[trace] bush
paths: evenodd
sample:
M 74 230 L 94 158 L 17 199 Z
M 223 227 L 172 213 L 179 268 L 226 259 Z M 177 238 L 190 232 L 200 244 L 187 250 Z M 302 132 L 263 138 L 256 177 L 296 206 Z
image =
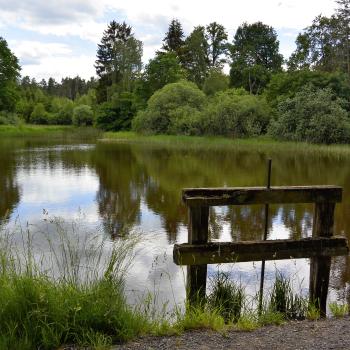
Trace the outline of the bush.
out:
M 86 105 L 79 105 L 73 109 L 73 124 L 76 126 L 83 126 L 92 125 L 93 123 L 93 112 L 90 106 Z
M 46 111 L 43 103 L 38 103 L 34 108 L 31 114 L 30 119 L 30 123 L 37 124 L 49 124 L 50 118 L 50 114 Z
M 217 94 L 211 100 L 201 115 L 201 125 L 203 133 L 214 135 L 221 135 L 237 137 L 243 137 L 260 135 L 266 133 L 270 118 L 271 111 L 265 99 L 261 97 L 242 92 L 242 89 L 236 90 L 231 89 Z
M 215 276 L 210 279 L 211 288 L 211 292 L 208 297 L 208 301 L 210 306 L 220 314 L 224 319 L 226 323 L 231 322 L 237 322 L 241 315 L 243 308 L 244 301 L 245 297 L 243 287 L 234 283 L 230 278 L 230 274 L 223 272 L 218 272 Z
M 20 118 L 14 113 L 2 111 L 1 113 L 0 111 L 0 125 L 18 125 L 22 122 Z
M 115 94 L 109 102 L 102 103 L 97 110 L 96 117 L 96 126 L 97 126 L 104 130 L 111 131 L 130 130 L 131 126 L 131 121 L 136 112 L 136 108 L 134 102 L 134 96 L 129 93 L 123 93 L 119 94 Z
M 264 94 L 267 100 L 273 107 L 277 107 L 278 103 L 283 101 L 288 98 L 292 98 L 307 85 L 311 85 L 316 89 L 320 89 L 329 88 L 333 92 L 335 96 L 342 98 L 346 101 L 346 109 L 350 109 L 349 99 L 350 93 L 350 83 L 348 75 L 343 73 L 337 72 L 333 73 L 317 71 L 303 70 L 290 72 L 285 72 L 273 75 L 267 88 L 265 89 Z
M 204 91 L 206 95 L 213 95 L 218 92 L 221 91 L 227 90 L 229 86 L 229 77 L 227 76 L 219 70 L 215 69 L 214 69 L 212 70 L 211 70 L 207 78 L 205 79 L 203 87 L 203 91 Z
M 58 112 L 54 113 L 51 119 L 51 124 L 60 125 L 68 125 L 72 124 L 73 108 L 73 103 L 67 103 L 66 105 L 62 106 L 62 107 Z
M 149 100 L 145 111 L 139 112 L 133 121 L 132 126 L 135 131 L 160 134 L 183 134 L 190 135 L 199 133 L 199 113 L 203 108 L 205 101 L 205 94 L 193 83 L 183 80 L 179 82 L 168 84 L 153 94 Z
M 336 98 L 330 89 L 316 89 L 309 84 L 296 94 L 294 98 L 289 98 L 283 101 L 278 104 L 278 110 L 279 118 L 271 122 L 270 131 L 271 135 L 279 139 L 329 144 L 334 143 L 345 143 L 350 142 L 350 124 L 347 111 L 343 108 L 344 104 L 343 100 Z

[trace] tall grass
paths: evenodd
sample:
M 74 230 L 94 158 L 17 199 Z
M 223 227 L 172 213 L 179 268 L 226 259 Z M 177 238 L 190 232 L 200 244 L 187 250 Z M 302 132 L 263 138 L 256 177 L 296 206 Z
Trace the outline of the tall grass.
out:
M 214 136 L 185 136 L 181 135 L 177 136 L 171 135 L 143 135 L 132 132 L 105 132 L 100 140 L 104 142 L 121 142 L 144 143 L 176 148 L 195 149 L 219 149 L 253 151 L 264 152 L 273 155 L 283 152 L 290 152 L 304 154 L 309 154 L 313 156 L 329 156 L 348 159 L 350 156 L 350 145 L 347 144 L 343 145 L 338 144 L 330 145 L 324 145 L 312 144 L 304 142 L 278 141 L 266 135 L 257 137 L 247 138 L 234 138 Z
M 296 294 L 293 290 L 290 278 L 286 277 L 281 273 L 277 271 L 274 285 L 270 294 L 270 302 L 269 307 L 272 311 L 281 313 L 286 319 L 295 319 L 300 320 L 306 318 L 308 308 L 308 304 L 307 300 L 303 296 Z
M 148 331 L 152 326 L 145 315 L 127 305 L 124 290 L 124 274 L 136 242 L 130 239 L 108 244 L 97 236 L 78 241 L 70 241 L 62 222 L 54 222 L 55 232 L 51 231 L 47 238 L 48 254 L 34 254 L 33 238 L 29 231 L 22 233 L 23 245 L 19 248 L 16 236 L 2 232 L 0 240 L 0 349 L 54 349 L 64 344 L 71 344 L 101 348 L 117 342 L 125 341 Z
M 3 137 L 22 137 L 26 136 L 35 137 L 44 137 L 49 135 L 51 139 L 52 138 L 56 138 L 91 139 L 96 138 L 101 135 L 101 131 L 95 128 L 91 127 L 80 127 L 57 125 L 39 125 L 21 124 L 19 125 L 0 125 L 0 135 Z
M 225 322 L 237 322 L 241 315 L 243 309 L 245 298 L 244 290 L 242 286 L 238 285 L 231 280 L 229 273 L 225 272 L 218 271 L 217 274 L 210 279 L 210 286 L 211 292 L 208 297 L 208 302 L 211 308 L 216 311 L 224 318 Z

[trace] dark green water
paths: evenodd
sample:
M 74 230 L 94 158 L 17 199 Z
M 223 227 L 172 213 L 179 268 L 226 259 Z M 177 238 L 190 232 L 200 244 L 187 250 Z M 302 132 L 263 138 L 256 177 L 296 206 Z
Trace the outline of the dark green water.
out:
M 181 189 L 185 187 L 234 186 L 264 186 L 267 157 L 273 158 L 272 185 L 296 185 L 331 184 L 344 186 L 343 202 L 336 207 L 335 233 L 350 235 L 350 159 L 307 152 L 291 152 L 272 150 L 267 154 L 258 148 L 247 151 L 243 149 L 179 147 L 132 143 L 116 143 L 72 142 L 39 138 L 2 138 L 0 142 L 0 218 L 3 226 L 30 223 L 33 227 L 42 223 L 45 216 L 43 210 L 53 216 L 63 217 L 67 221 L 79 218 L 92 230 L 98 227 L 103 235 L 115 240 L 134 231 L 140 232 L 145 238 L 131 268 L 127 284 L 131 295 L 146 289 L 158 293 L 161 300 L 180 301 L 184 296 L 184 271 L 172 263 L 172 244 L 187 241 L 187 211 L 181 202 Z M 259 239 L 263 236 L 264 215 L 262 206 L 217 207 L 210 212 L 210 236 L 212 240 L 248 240 Z M 309 205 L 278 205 L 270 207 L 269 238 L 299 238 L 311 235 L 313 206 Z M 267 280 L 272 282 L 276 268 L 293 276 L 302 290 L 307 293 L 309 264 L 306 259 L 267 263 Z M 331 298 L 348 298 L 348 286 L 350 279 L 349 258 L 341 257 L 333 260 L 331 282 Z M 232 277 L 240 281 L 254 294 L 258 287 L 259 263 L 245 263 L 220 267 L 231 271 Z M 213 274 L 218 266 L 210 266 L 208 274 Z

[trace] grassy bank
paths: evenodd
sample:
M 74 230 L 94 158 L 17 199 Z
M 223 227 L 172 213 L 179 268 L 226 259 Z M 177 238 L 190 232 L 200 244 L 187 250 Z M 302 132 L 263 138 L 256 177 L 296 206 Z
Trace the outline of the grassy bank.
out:
M 140 237 L 131 235 L 126 239 L 112 242 L 101 239 L 101 233 L 95 232 L 82 238 L 82 234 L 87 232 L 83 226 L 78 226 L 74 223 L 67 224 L 61 219 L 54 218 L 47 220 L 46 232 L 39 230 L 32 234 L 28 230 L 10 233 L 0 229 L 0 349 L 19 349 L 23 350 L 46 349 L 57 349 L 64 345 L 73 345 L 87 349 L 109 349 L 112 344 L 128 341 L 142 335 L 168 335 L 179 334 L 187 330 L 206 328 L 222 332 L 233 329 L 249 331 L 265 325 L 282 323 L 289 319 L 300 319 L 304 318 L 317 319 L 319 315 L 317 309 L 309 305 L 306 298 L 297 297 L 293 291 L 289 280 L 277 274 L 275 284 L 270 294 L 266 294 L 264 309 L 259 313 L 253 303 L 246 298 L 244 289 L 233 281 L 229 275 L 221 273 L 209 280 L 210 291 L 205 302 L 201 302 L 195 307 L 177 307 L 169 313 L 158 312 L 151 308 L 153 295 L 149 295 L 137 305 L 132 306 L 127 304 L 124 282 L 126 274 L 134 256 L 137 252 L 137 244 L 141 243 Z M 341 317 L 348 313 L 348 306 L 334 303 L 329 307 L 335 317 Z
M 284 152 L 299 152 L 334 156 L 345 157 L 350 157 L 350 145 L 319 145 L 301 142 L 277 141 L 269 137 L 264 136 L 253 138 L 235 139 L 224 137 L 187 136 L 161 135 L 142 135 L 132 132 L 107 132 L 102 135 L 101 142 L 123 142 L 144 143 L 179 148 L 204 149 L 208 148 L 213 149 L 241 150 L 254 151 L 269 154 Z
M 27 136 L 32 137 L 43 137 L 47 136 L 51 138 L 68 138 L 72 137 L 76 138 L 81 137 L 81 138 L 98 137 L 101 133 L 100 131 L 94 128 L 90 127 L 58 126 L 60 125 L 35 125 L 23 124 L 18 126 L 12 125 L 0 125 L 0 137 L 23 137 Z

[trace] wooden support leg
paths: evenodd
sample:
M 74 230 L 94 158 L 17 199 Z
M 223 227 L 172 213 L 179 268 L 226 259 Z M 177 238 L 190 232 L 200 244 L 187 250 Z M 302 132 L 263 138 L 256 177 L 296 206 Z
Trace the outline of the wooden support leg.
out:
M 322 317 L 326 316 L 327 299 L 329 280 L 331 261 L 331 257 L 317 257 L 311 259 L 310 266 L 310 286 L 309 290 L 310 296 L 310 302 L 318 306 Z M 313 237 L 329 237 L 333 236 L 334 222 L 334 215 L 335 203 L 315 203 L 314 221 L 313 228 Z
M 203 302 L 205 299 L 206 288 L 207 270 L 207 265 L 192 265 L 187 267 L 187 299 L 190 305 Z M 206 243 L 208 240 L 208 227 L 209 207 L 189 207 L 189 221 L 188 238 L 188 242 L 192 244 L 197 244 Z

